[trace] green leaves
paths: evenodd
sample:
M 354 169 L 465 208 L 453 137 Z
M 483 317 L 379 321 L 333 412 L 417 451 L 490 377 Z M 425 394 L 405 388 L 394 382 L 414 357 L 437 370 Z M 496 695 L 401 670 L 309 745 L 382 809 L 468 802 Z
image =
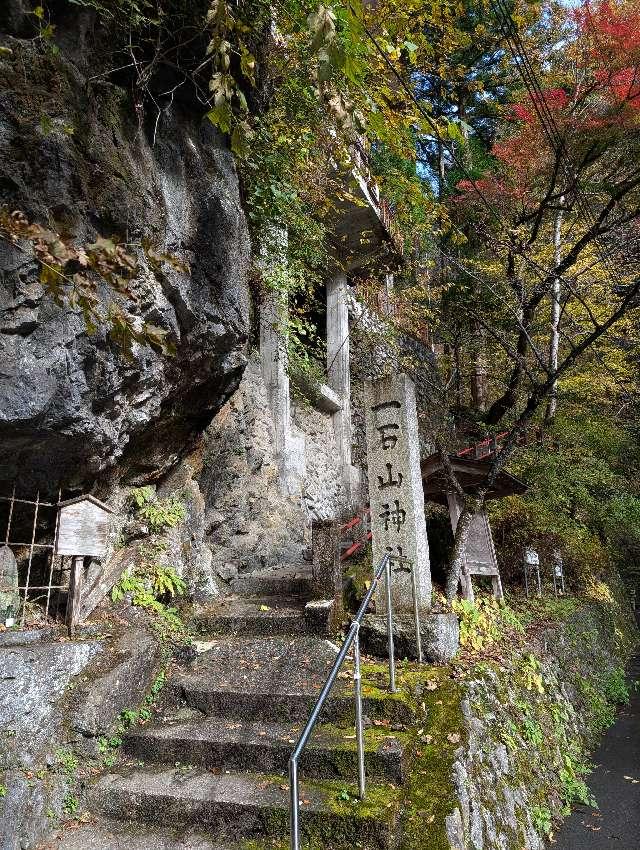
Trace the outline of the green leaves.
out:
M 463 146 L 466 142 L 465 137 L 461 129 L 459 122 L 455 121 L 448 121 L 445 125 L 445 134 L 447 138 Z
M 207 51 L 212 60 L 213 72 L 209 84 L 214 106 L 207 114 L 208 120 L 223 133 L 230 135 L 231 149 L 239 160 L 246 158 L 249 152 L 249 143 L 253 133 L 248 117 L 249 108 L 243 87 L 256 85 L 256 60 L 247 43 L 246 38 L 252 29 L 233 14 L 226 0 L 213 0 L 205 19 L 212 35 Z M 239 58 L 239 73 L 232 61 L 234 56 Z
M 233 116 L 229 102 L 223 101 L 207 113 L 206 116 L 214 126 L 224 133 L 228 133 L 230 132 L 233 119 Z
M 354 21 L 361 22 L 364 18 L 364 9 L 361 0 L 346 0 L 345 7 L 350 18 Z
M 183 522 L 186 517 L 186 507 L 176 496 L 165 499 L 157 499 L 153 490 L 150 496 L 148 492 L 149 488 L 142 488 L 134 498 L 140 499 L 143 494 L 143 501 L 138 507 L 137 514 L 140 519 L 148 524 L 152 533 L 157 533 L 169 528 L 172 528 Z
M 244 160 L 249 156 L 250 150 L 250 144 L 255 135 L 248 121 L 238 121 L 234 127 L 230 141 L 232 150 L 239 160 Z
M 514 612 L 505 605 L 501 605 L 492 597 L 479 596 L 474 603 L 464 599 L 456 599 L 452 605 L 453 610 L 458 616 L 460 620 L 460 641 L 461 645 L 477 652 L 482 651 L 499 642 L 508 635 L 522 631 L 522 625 Z
M 243 43 L 240 43 L 239 47 L 240 53 L 240 68 L 241 72 L 245 78 L 255 85 L 255 78 L 256 62 L 255 58 Z
M 166 601 L 184 594 L 187 586 L 171 566 L 143 559 L 138 565 L 127 568 L 111 591 L 112 602 L 120 602 L 126 595 L 130 595 L 132 604 L 158 616 L 170 631 L 181 631 L 184 627 L 175 609 L 167 606 Z M 164 682 L 164 679 L 155 692 L 152 688 L 150 705 Z M 135 713 L 135 720 L 139 717 L 139 713 Z
M 133 489 L 128 496 L 129 503 L 139 509 L 151 501 L 155 498 L 155 491 L 153 487 L 149 485 Z
M 157 567 L 155 571 L 152 575 L 151 583 L 153 592 L 156 597 L 167 595 L 171 597 L 184 594 L 186 587 L 185 582 L 178 576 L 173 568 L 167 567 Z

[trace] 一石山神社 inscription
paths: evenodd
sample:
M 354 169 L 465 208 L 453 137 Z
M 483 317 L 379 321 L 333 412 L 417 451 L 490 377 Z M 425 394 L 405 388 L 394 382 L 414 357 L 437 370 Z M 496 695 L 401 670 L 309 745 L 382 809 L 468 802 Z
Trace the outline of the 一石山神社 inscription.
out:
M 365 405 L 369 493 L 371 513 L 374 565 L 378 565 L 386 552 L 406 559 L 415 565 L 417 599 L 420 608 L 429 608 L 431 603 L 431 580 L 420 463 L 417 417 L 414 385 L 407 375 L 400 374 L 373 381 L 367 381 L 365 387 Z M 392 562 L 392 596 L 394 611 L 411 612 L 413 604 L 409 562 Z M 383 587 L 376 596 L 378 610 L 384 610 L 386 601 Z

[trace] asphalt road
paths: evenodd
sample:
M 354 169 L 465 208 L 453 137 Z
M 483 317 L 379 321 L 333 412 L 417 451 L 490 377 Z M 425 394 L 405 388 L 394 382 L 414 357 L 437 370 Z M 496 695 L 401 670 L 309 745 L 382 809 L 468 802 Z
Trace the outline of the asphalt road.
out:
M 629 704 L 621 709 L 615 723 L 608 731 L 593 758 L 596 768 L 587 782 L 599 805 L 599 812 L 587 807 L 577 807 L 555 835 L 554 850 L 640 850 L 640 691 L 634 690 Z M 631 680 L 640 680 L 640 655 L 630 667 L 629 676 Z

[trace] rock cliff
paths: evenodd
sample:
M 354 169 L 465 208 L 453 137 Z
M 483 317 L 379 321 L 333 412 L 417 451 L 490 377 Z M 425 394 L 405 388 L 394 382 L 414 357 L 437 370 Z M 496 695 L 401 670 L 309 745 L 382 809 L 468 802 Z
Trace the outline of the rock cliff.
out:
M 132 481 L 164 471 L 188 443 L 192 433 L 202 430 L 237 386 L 245 365 L 244 349 L 248 331 L 248 295 L 246 277 L 250 246 L 231 153 L 203 116 L 205 109 L 194 88 L 167 62 L 158 61 L 141 90 L 130 70 L 112 72 L 124 59 L 115 35 L 93 13 L 67 3 L 47 4 L 55 28 L 52 42 L 42 39 L 22 3 L 14 0 L 0 14 L 0 137 L 0 204 L 61 233 L 78 245 L 87 245 L 99 236 L 121 240 L 138 260 L 136 320 L 163 328 L 177 348 L 174 358 L 136 344 L 128 359 L 103 327 L 91 335 L 77 310 L 56 305 L 40 284 L 39 270 L 26 242 L 17 248 L 0 239 L 0 483 L 18 476 L 32 484 L 87 486 L 114 463 Z M 150 264 L 141 243 L 176 257 L 181 263 Z M 114 296 L 104 287 L 99 296 L 105 303 Z

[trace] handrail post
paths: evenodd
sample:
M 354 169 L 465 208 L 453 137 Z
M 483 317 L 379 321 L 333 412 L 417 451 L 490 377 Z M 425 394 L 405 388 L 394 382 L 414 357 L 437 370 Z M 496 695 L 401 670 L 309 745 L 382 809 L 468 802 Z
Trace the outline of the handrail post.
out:
M 299 800 L 298 777 L 298 766 L 295 757 L 291 757 L 289 761 L 290 804 L 290 850 L 299 850 Z
M 391 693 L 396 693 L 395 672 L 394 637 L 393 636 L 393 622 L 391 592 L 391 560 L 388 555 L 385 568 L 386 580 L 386 594 L 388 645 L 389 665 L 389 689 Z
M 355 727 L 357 744 L 358 774 L 359 795 L 360 799 L 364 799 L 366 790 L 365 763 L 364 754 L 364 740 L 362 706 L 361 669 L 361 664 L 359 630 L 359 624 L 355 631 L 354 644 L 354 672 L 355 710 Z
M 391 577 L 390 556 L 387 552 L 375 570 L 373 580 L 362 601 L 354 620 L 342 645 L 316 703 L 289 759 L 290 850 L 300 850 L 299 819 L 299 795 L 298 762 L 334 685 L 340 669 L 352 645 L 354 645 L 354 681 L 356 709 L 356 734 L 358 750 L 358 773 L 360 797 L 364 797 L 366 789 L 363 718 L 362 710 L 361 663 L 359 629 L 375 591 L 378 587 L 384 571 L 386 578 L 387 617 L 390 681 L 390 692 L 396 693 L 395 674 L 395 660 L 393 636 L 393 619 L 391 605 Z
M 419 610 L 417 595 L 416 577 L 415 570 L 415 562 L 411 561 L 411 576 L 413 600 L 413 607 L 416 636 L 416 641 L 417 657 L 418 663 L 422 664 L 423 660 L 421 640 L 421 636 Z

